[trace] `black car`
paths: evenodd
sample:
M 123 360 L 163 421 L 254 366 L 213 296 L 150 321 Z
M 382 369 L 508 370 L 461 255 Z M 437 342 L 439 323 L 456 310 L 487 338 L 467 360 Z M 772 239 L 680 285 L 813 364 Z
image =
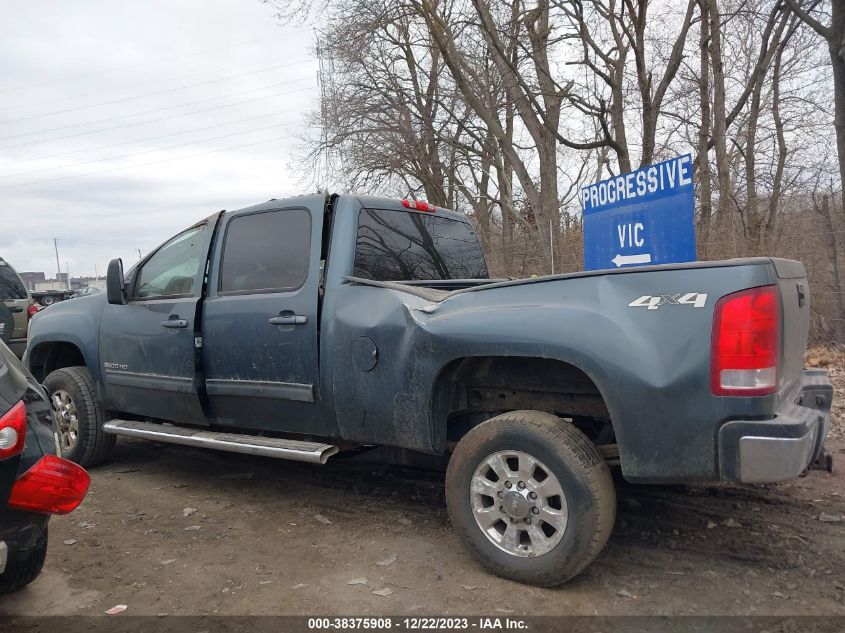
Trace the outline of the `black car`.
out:
M 50 514 L 65 514 L 76 508 L 85 496 L 91 479 L 83 468 L 55 455 L 53 432 L 53 411 L 45 392 L 6 345 L 0 340 L 0 595 L 19 589 L 33 581 L 42 570 L 47 548 L 47 529 Z

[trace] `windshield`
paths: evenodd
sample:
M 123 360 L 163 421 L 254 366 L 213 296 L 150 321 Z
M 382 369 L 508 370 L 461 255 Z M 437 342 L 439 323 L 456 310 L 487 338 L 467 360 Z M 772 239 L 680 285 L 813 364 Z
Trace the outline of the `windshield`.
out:
M 379 281 L 396 281 L 462 279 L 487 279 L 489 275 L 478 240 L 470 225 L 466 222 L 431 214 L 384 210 L 364 209 L 359 214 L 354 272 L 354 276 Z

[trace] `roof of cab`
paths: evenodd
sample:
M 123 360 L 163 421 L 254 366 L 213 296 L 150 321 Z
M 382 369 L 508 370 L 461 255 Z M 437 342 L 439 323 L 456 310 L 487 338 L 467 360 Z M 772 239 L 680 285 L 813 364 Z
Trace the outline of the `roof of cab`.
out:
M 329 197 L 324 194 L 312 194 L 278 199 L 272 199 L 259 204 L 231 211 L 232 214 L 248 213 L 267 210 L 277 209 L 282 205 L 286 206 L 300 204 L 306 205 L 323 202 Z M 362 208 L 373 208 L 398 211 L 429 214 L 433 212 L 410 209 L 403 206 L 402 199 L 351 194 L 342 194 L 342 197 L 351 197 L 357 200 Z M 440 207 L 436 207 L 435 215 L 465 222 L 469 221 L 464 214 L 453 211 Z

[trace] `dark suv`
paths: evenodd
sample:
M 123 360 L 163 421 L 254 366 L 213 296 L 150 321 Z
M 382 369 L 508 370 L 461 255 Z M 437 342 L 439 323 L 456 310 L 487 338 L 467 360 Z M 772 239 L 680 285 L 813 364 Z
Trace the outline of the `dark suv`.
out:
M 41 571 L 47 551 L 47 527 L 50 514 L 65 514 L 76 508 L 85 496 L 90 480 L 84 469 L 54 454 L 53 415 L 51 404 L 43 390 L 4 343 L 0 342 L 0 595 L 19 589 L 33 581 Z M 0 313 L 8 310 L 0 302 Z
M 11 325 L 0 319 L 0 340 L 5 341 L 9 347 L 18 358 L 22 357 L 26 347 L 28 321 L 38 310 L 30 294 L 14 269 L 4 260 L 0 257 L 0 304 L 5 305 L 11 315 Z M 11 333 L 2 331 L 7 327 L 11 327 Z

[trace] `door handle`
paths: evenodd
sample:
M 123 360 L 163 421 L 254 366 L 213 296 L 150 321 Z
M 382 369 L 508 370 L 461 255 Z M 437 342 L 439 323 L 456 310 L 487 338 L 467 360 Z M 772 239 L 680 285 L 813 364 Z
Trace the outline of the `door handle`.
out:
M 166 320 L 161 322 L 161 326 L 167 328 L 175 329 L 184 328 L 188 328 L 188 321 L 184 319 L 180 319 L 174 316 Z
M 9 312 L 14 313 L 18 313 L 23 312 L 23 308 L 18 306 L 11 306 L 13 307 L 9 307 Z
M 307 316 L 291 314 L 281 314 L 278 316 L 273 317 L 268 320 L 271 325 L 298 325 L 307 323 Z

